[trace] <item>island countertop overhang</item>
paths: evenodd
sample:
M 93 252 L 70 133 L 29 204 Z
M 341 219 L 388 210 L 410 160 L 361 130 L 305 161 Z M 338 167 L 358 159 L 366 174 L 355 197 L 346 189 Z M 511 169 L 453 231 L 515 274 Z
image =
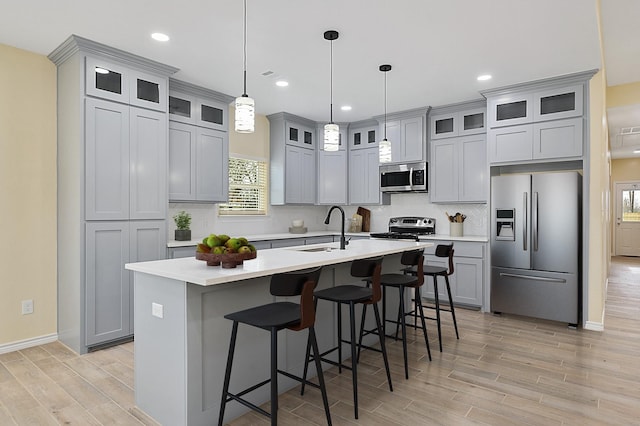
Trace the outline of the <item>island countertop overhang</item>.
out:
M 351 241 L 345 250 L 338 250 L 339 243 L 319 244 L 260 250 L 257 257 L 235 268 L 224 269 L 218 266 L 207 266 L 206 262 L 197 260 L 193 257 L 133 263 L 126 264 L 124 269 L 186 282 L 203 286 L 208 286 L 238 281 L 298 270 L 347 262 L 358 259 L 395 254 L 410 250 L 431 247 L 433 243 L 426 241 L 410 241 L 363 239 Z M 329 247 L 332 251 L 308 251 L 309 249 Z

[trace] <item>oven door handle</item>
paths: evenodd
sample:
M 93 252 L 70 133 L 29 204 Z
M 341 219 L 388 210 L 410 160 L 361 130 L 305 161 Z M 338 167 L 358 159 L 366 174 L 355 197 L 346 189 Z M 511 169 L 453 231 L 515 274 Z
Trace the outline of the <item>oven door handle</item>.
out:
M 413 168 L 410 168 L 409 173 L 409 185 L 412 189 L 413 185 Z

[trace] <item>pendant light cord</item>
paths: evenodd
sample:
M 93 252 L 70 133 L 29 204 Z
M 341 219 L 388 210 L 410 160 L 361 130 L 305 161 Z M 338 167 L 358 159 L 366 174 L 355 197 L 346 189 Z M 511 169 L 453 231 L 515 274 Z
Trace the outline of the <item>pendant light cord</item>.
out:
M 333 84 L 332 80 L 333 72 L 333 40 L 331 40 L 330 45 L 330 123 L 333 124 L 332 112 L 333 108 L 333 103 L 332 90 Z
M 384 119 L 385 123 L 384 130 L 384 140 L 388 139 L 387 138 L 387 72 L 384 72 Z
M 247 19 L 247 0 L 244 0 L 243 15 L 244 13 L 243 22 L 243 90 L 243 97 L 248 97 L 246 89 L 247 75 L 247 59 L 246 61 L 247 55 L 247 27 L 246 23 Z

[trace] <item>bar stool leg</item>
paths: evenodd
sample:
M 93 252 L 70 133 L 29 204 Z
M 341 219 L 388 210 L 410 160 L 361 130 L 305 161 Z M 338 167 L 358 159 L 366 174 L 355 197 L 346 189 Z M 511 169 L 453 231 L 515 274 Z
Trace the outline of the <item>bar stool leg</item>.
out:
M 438 334 L 439 344 L 439 349 L 442 353 L 442 347 L 441 326 L 440 315 L 439 296 L 437 280 L 437 275 L 433 275 L 434 285 L 434 293 L 436 313 L 436 318 Z
M 406 323 L 405 317 L 404 294 L 404 286 L 399 286 L 400 306 L 400 317 L 399 321 L 402 329 L 402 337 L 403 353 L 405 374 L 405 378 L 409 379 L 408 370 L 407 340 Z
M 330 415 L 329 406 L 323 372 L 320 358 L 320 354 L 318 348 L 314 327 L 313 326 L 309 328 L 309 335 L 308 344 L 311 343 L 313 350 L 315 363 L 318 376 L 319 383 L 322 396 L 324 408 L 327 420 L 328 425 L 331 426 L 332 424 Z M 304 376 L 306 381 L 306 370 Z M 303 384 L 304 387 L 304 381 Z
M 385 343 L 385 337 L 384 330 L 381 323 L 380 314 L 378 309 L 377 304 L 373 303 L 373 308 L 376 320 L 379 339 L 383 356 L 389 387 L 390 391 L 393 392 L 393 388 L 391 378 L 389 365 L 387 353 Z
M 452 316 L 457 339 L 459 339 L 459 337 L 456 319 L 455 314 L 454 306 L 449 283 L 448 276 L 445 275 L 445 281 L 449 299 L 450 309 Z
M 342 362 L 342 326 L 341 309 L 342 305 L 339 303 L 335 305 L 337 305 L 337 314 L 338 342 L 338 366 L 339 374 L 341 374 L 342 370 L 342 366 L 341 368 Z
M 419 315 L 421 320 L 422 326 L 425 342 L 428 352 L 428 356 L 430 361 L 432 360 L 428 338 L 424 313 L 424 309 L 421 302 L 421 297 L 420 290 L 417 286 L 415 289 L 415 297 L 418 302 L 416 302 L 416 311 L 419 311 Z
M 357 362 L 356 345 L 355 341 L 356 337 L 355 324 L 355 306 L 354 302 L 350 302 L 349 305 L 350 311 L 351 351 L 351 355 L 352 363 L 351 361 L 352 375 L 353 390 L 354 402 L 354 411 L 355 419 L 358 419 L 358 403 L 357 380 Z
M 311 351 L 311 336 L 309 335 L 308 337 L 306 350 L 305 355 L 305 360 L 302 379 L 303 379 L 301 386 L 301 395 L 304 395 L 305 385 L 306 385 L 305 381 L 307 377 L 309 360 Z M 314 308 L 317 313 L 317 307 L 318 299 L 314 298 Z M 315 330 L 314 332 L 314 339 L 315 337 Z M 315 362 L 315 355 L 314 360 Z
M 382 299 L 382 317 L 383 321 L 382 322 L 383 328 L 383 332 L 386 337 L 386 322 L 387 324 L 386 315 L 386 286 L 382 286 L 382 292 L 383 290 Z
M 271 379 L 270 383 L 271 395 L 271 417 L 271 426 L 277 426 L 278 397 L 278 383 L 277 360 L 277 331 L 274 327 L 271 330 Z
M 364 333 L 364 329 L 366 318 L 367 306 L 369 305 L 364 304 L 363 306 L 360 330 L 358 343 L 357 358 L 357 362 L 359 362 L 360 355 L 361 351 L 361 349 Z
M 218 425 L 223 426 L 224 420 L 224 416 L 226 405 L 231 373 L 235 347 L 238 327 L 238 322 L 234 321 L 233 324 L 226 369 L 221 401 Z

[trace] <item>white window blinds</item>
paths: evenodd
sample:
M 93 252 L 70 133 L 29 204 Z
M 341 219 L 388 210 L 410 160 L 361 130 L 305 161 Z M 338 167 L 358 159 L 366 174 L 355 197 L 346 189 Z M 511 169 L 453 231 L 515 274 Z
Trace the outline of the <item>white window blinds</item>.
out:
M 266 162 L 233 157 L 229 157 L 229 198 L 228 203 L 219 205 L 219 215 L 266 215 L 267 211 L 267 164 Z

